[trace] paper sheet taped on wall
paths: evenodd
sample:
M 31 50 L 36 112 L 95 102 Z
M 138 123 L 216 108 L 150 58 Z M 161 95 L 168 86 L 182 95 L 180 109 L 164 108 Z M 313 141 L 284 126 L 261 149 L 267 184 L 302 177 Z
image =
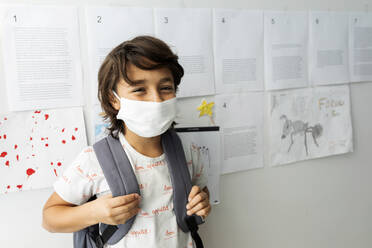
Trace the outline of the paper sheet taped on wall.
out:
M 212 107 L 211 105 L 214 101 L 214 95 L 209 95 L 211 96 L 181 98 L 177 100 L 178 113 L 175 122 L 177 123 L 177 127 L 204 126 L 215 126 L 215 103 Z M 203 112 L 198 109 L 205 110 L 204 107 L 206 107 L 208 111 L 206 112 L 211 113 L 211 117 L 208 113 L 206 116 Z M 204 100 L 208 105 L 203 105 Z
M 108 135 L 109 133 L 108 129 L 107 129 L 110 125 L 108 120 L 105 121 L 103 117 L 104 112 L 103 111 L 101 107 L 101 105 L 96 104 L 93 108 L 93 128 L 94 132 L 93 143 L 94 143 L 100 140 Z
M 179 128 L 175 128 L 182 141 L 183 146 L 185 153 L 189 153 L 191 155 L 189 157 L 196 161 L 202 161 L 203 165 L 203 170 L 206 169 L 203 173 L 207 174 L 208 181 L 207 185 L 210 193 L 210 204 L 216 204 L 220 203 L 220 176 L 221 156 L 220 147 L 221 143 L 220 138 L 219 127 L 213 126 L 215 127 L 197 127 Z
M 213 23 L 214 31 L 214 49 L 215 61 L 216 93 L 236 93 L 241 91 L 256 90 L 263 90 L 263 11 L 238 10 L 226 9 L 214 9 Z
M 353 82 L 372 81 L 372 13 L 350 13 L 349 18 L 349 25 L 350 29 L 349 33 L 350 39 L 350 65 L 351 81 Z
M 279 12 L 271 11 L 267 11 L 264 15 L 264 44 L 265 66 L 265 85 L 267 90 L 303 87 L 308 86 L 308 61 L 307 57 L 308 41 L 308 17 L 307 12 L 293 11 L 290 12 L 286 11 Z
M 270 117 L 269 121 L 270 135 L 270 161 L 271 165 L 279 165 L 309 159 L 345 153 L 353 151 L 352 130 L 350 107 L 349 85 L 335 86 L 321 87 L 271 93 L 270 98 Z
M 215 94 L 213 62 L 212 29 L 212 18 L 211 9 L 207 8 L 155 8 L 155 32 L 156 36 L 166 42 L 179 57 L 179 63 L 184 67 L 185 74 L 179 87 L 178 97 L 185 97 L 207 95 Z
M 310 12 L 309 23 L 310 21 L 310 54 L 313 55 L 309 57 L 310 63 L 310 80 L 312 84 L 319 85 L 332 84 L 347 83 L 350 81 L 349 68 L 349 38 L 348 34 L 349 20 L 349 13 L 341 12 L 322 11 L 324 12 Z
M 77 8 L 71 7 L 47 7 L 25 6 L 23 7 L 10 7 L 6 9 L 3 21 L 2 41 L 3 45 L 4 68 L 7 87 L 9 107 L 11 111 L 15 111 L 61 107 L 78 106 L 82 105 L 82 82 L 80 56 Z
M 89 51 L 89 71 L 92 93 L 93 104 L 98 104 L 99 102 L 97 96 L 98 86 L 97 77 L 100 66 L 107 55 L 114 47 L 125 41 L 133 38 L 139 35 L 154 35 L 153 10 L 150 8 L 128 7 L 119 7 L 85 7 L 87 31 L 87 40 Z
M 221 170 L 222 173 L 228 173 L 250 169 L 263 167 L 263 112 L 264 104 L 263 93 L 260 92 L 256 93 L 250 93 L 230 94 L 216 95 L 216 109 L 217 125 L 221 126 L 222 130 L 223 163 Z
M 0 193 L 16 192 L 26 190 L 45 188 L 50 187 L 56 179 L 63 171 L 64 167 L 70 163 L 83 148 L 87 145 L 82 107 L 75 107 L 73 108 L 66 108 L 42 110 L 15 112 L 0 115 Z

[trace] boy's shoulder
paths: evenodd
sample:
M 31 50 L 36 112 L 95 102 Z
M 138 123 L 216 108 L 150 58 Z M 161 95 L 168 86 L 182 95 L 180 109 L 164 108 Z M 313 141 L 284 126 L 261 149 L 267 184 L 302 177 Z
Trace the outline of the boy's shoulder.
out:
M 72 163 L 71 162 L 70 167 L 69 169 L 74 171 L 80 174 L 85 177 L 89 177 L 89 175 L 103 175 L 103 173 L 93 148 L 93 146 L 89 145 L 83 148 Z

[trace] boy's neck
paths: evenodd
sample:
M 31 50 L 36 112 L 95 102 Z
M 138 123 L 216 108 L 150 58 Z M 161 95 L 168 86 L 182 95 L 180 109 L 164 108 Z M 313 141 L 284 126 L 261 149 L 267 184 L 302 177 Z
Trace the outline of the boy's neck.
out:
M 151 157 L 157 157 L 163 154 L 163 150 L 161 144 L 161 135 L 153 137 L 148 138 L 139 136 L 133 132 L 131 131 L 125 126 L 124 128 L 125 130 L 125 135 L 124 133 L 125 138 L 132 147 L 138 152 L 146 156 Z

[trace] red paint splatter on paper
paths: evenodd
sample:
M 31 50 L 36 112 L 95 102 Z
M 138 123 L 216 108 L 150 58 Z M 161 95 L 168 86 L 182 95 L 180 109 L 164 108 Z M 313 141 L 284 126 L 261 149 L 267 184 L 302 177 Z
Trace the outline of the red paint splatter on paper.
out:
M 31 168 L 29 168 L 29 170 L 28 168 L 26 172 L 28 176 L 30 176 L 35 173 L 35 172 L 36 171 Z
M 7 120 L 7 117 L 4 117 L 4 120 Z
M 16 148 L 18 147 L 16 143 L 14 146 L 14 149 L 18 149 Z
M 18 162 L 19 160 L 19 155 L 17 153 L 16 158 Z
M 54 174 L 55 172 L 56 177 L 58 177 L 56 169 L 54 169 Z
M 9 161 L 8 159 L 5 163 L 6 166 L 9 166 Z
M 58 162 L 57 165 L 60 166 L 63 164 L 60 162 Z
M 7 189 L 10 189 L 11 186 L 9 185 L 8 184 Z
M 42 111 L 39 110 L 37 110 L 33 113 L 40 113 Z
M 75 140 L 76 139 L 74 135 L 72 135 L 72 140 Z
M 17 185 L 18 190 L 19 189 L 22 189 L 23 185 Z
M 49 115 L 47 114 L 45 114 L 45 119 L 46 121 L 49 117 Z
M 64 129 L 63 127 L 62 132 L 64 132 L 65 128 Z
M 5 133 L 3 136 L 3 137 L 5 140 L 7 136 L 6 135 Z
M 48 143 L 46 143 L 45 146 L 48 147 Z
M 79 129 L 76 127 L 75 130 L 76 131 Z
M 62 143 L 65 144 L 67 142 L 64 140 L 62 140 Z
M 32 140 L 32 137 L 30 137 L 30 140 Z
M 0 155 L 0 157 L 5 157 L 7 154 L 7 152 L 2 152 Z
M 51 165 L 53 165 L 53 162 L 51 162 Z

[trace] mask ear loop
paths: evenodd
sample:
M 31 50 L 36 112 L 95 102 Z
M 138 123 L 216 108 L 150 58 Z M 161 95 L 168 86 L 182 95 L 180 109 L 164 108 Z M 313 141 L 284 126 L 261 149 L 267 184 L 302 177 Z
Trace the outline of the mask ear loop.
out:
M 120 102 L 120 98 L 115 91 L 112 91 L 113 93 Z

